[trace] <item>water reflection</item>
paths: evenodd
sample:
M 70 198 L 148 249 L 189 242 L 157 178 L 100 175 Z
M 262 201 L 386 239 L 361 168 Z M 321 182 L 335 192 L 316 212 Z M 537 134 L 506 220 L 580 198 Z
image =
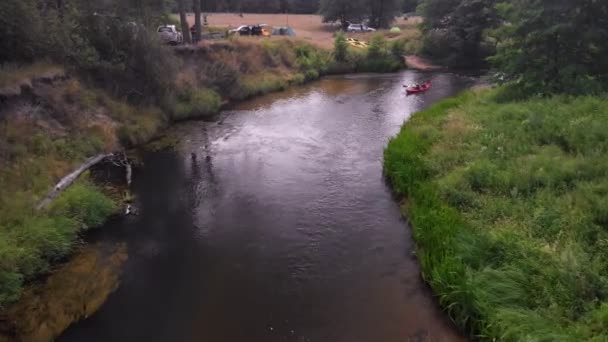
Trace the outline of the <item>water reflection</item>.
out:
M 67 328 L 72 323 L 90 316 L 99 309 L 113 291 L 118 287 L 122 266 L 127 259 L 127 249 L 124 243 L 115 244 L 96 244 L 86 246 L 79 250 L 72 259 L 49 276 L 44 282 L 33 284 L 26 289 L 22 295 L 20 301 L 9 307 L 4 312 L 4 318 L 0 317 L 0 341 L 48 341 L 52 340 Z
M 214 123 L 192 122 L 176 127 L 173 132 L 183 138 L 179 153 L 155 153 L 147 156 L 145 170 L 135 178 L 141 201 L 141 216 L 134 227 L 110 234 L 106 238 L 122 233 L 129 244 L 130 255 L 122 285 L 97 314 L 68 330 L 61 341 L 243 341 L 262 342 L 285 341 L 341 342 L 400 341 L 457 341 L 462 339 L 448 323 L 420 278 L 416 260 L 412 258 L 413 242 L 382 176 L 382 153 L 387 141 L 413 112 L 470 85 L 470 80 L 453 75 L 406 72 L 392 75 L 363 75 L 329 78 L 310 85 L 236 105 Z M 405 96 L 402 84 L 425 80 L 434 76 L 434 89 L 419 96 Z M 144 253 L 146 243 L 155 245 L 155 254 Z

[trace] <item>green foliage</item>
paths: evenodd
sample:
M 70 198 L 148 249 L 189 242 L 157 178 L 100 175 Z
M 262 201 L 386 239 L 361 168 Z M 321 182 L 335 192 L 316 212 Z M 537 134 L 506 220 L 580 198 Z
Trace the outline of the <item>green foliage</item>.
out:
M 402 9 L 403 13 L 408 13 L 415 12 L 417 8 L 421 2 L 421 0 L 405 0 L 403 1 L 402 2 Z
M 401 15 L 402 0 L 367 0 L 367 10 L 369 14 L 369 23 L 371 27 L 378 28 L 389 28 L 394 21 L 396 16 Z
M 608 230 L 608 207 L 603 199 L 608 193 L 608 179 L 604 170 L 608 167 L 608 111 L 608 100 L 590 97 L 558 97 L 517 102 L 497 102 L 501 89 L 480 93 L 464 93 L 456 98 L 444 101 L 414 116 L 397 137 L 391 140 L 384 156 L 385 171 L 397 193 L 408 197 L 407 212 L 412 224 L 424 277 L 431 284 L 441 303 L 459 325 L 484 340 L 519 341 L 553 340 L 576 341 L 602 341 L 608 339 L 606 324 L 608 297 Z
M 514 80 L 526 93 L 537 94 L 561 93 L 586 94 L 598 93 L 608 88 L 608 63 L 605 57 L 608 53 L 608 4 L 604 1 L 589 0 L 556 2 L 545 0 L 523 1 L 518 0 L 502 4 L 499 8 L 503 20 L 509 23 L 496 32 L 499 42 L 497 55 L 491 59 L 495 66 L 505 75 L 507 80 Z
M 10 208 L 12 215 L 0 217 L 0 307 L 19 298 L 23 282 L 41 273 L 49 271 L 51 263 L 63 258 L 73 250 L 79 233 L 83 229 L 100 225 L 116 208 L 115 203 L 101 192 L 87 180 L 83 179 L 79 181 L 61 195 L 46 212 L 34 212 L 30 205 L 13 204 Z
M 330 54 L 323 50 L 318 49 L 308 44 L 300 44 L 295 47 L 296 58 L 296 62 L 299 68 L 304 74 L 307 80 L 317 79 L 321 75 L 327 72 L 332 59 Z
M 406 41 L 402 40 L 394 40 L 389 43 L 389 49 L 392 56 L 394 58 L 398 60 L 403 59 L 406 52 Z
M 155 24 L 163 17 L 163 6 L 152 0 L 114 1 L 92 3 L 76 1 L 62 7 L 57 4 L 40 4 L 35 0 L 5 0 L 0 5 L 0 23 L 5 29 L 0 32 L 0 63 L 9 62 L 24 62 L 47 58 L 83 73 L 115 95 L 119 95 L 135 102 L 151 102 L 150 99 L 160 99 L 165 96 L 173 80 L 176 64 L 171 52 L 159 42 L 153 29 Z
M 280 76 L 270 73 L 261 73 L 261 74 L 245 78 L 245 79 L 241 81 L 240 87 L 242 92 L 242 99 L 248 98 L 254 96 L 266 94 L 271 92 L 280 91 L 286 89 L 288 85 L 288 80 Z M 301 74 L 297 74 L 298 77 L 302 77 L 305 79 L 301 82 L 306 82 L 305 75 Z
M 375 59 L 382 58 L 386 51 L 386 47 L 387 43 L 385 38 L 379 34 L 375 34 L 371 39 L 367 53 L 367 57 L 371 60 Z
M 0 3 L 0 25 L 4 28 L 0 33 L 0 64 L 7 62 L 21 62 L 34 60 L 41 53 L 45 53 L 48 48 L 40 38 L 43 33 L 43 28 L 39 13 L 36 6 L 36 1 L 32 0 L 5 0 Z
M 365 0 L 320 0 L 320 9 L 319 11 L 323 17 L 323 22 L 331 22 L 340 21 L 344 30 L 348 25 L 348 21 L 361 21 L 363 18 L 366 11 Z
M 339 62 L 343 62 L 346 60 L 348 51 L 348 45 L 346 41 L 346 38 L 344 34 L 340 32 L 336 35 L 334 45 L 334 56 L 335 60 Z
M 89 182 L 83 181 L 72 186 L 58 199 L 53 203 L 50 209 L 50 213 L 55 216 L 61 216 L 68 217 L 78 222 L 79 226 L 85 229 L 101 225 L 104 221 L 116 208 L 115 203 L 109 198 L 100 192 Z
M 402 54 L 403 45 L 398 41 L 387 43 L 386 39 L 381 34 L 377 34 L 372 37 L 369 47 L 364 57 L 359 57 L 355 63 L 358 71 L 369 72 L 391 72 L 399 70 L 404 66 L 404 62 Z
M 450 66 L 461 67 L 476 67 L 485 65 L 485 58 L 493 54 L 493 44 L 486 34 L 487 30 L 495 27 L 499 23 L 495 7 L 499 0 L 425 0 L 421 7 L 425 20 L 424 29 L 426 33 L 423 46 L 423 52 L 427 55 Z
M 344 30 L 349 26 L 348 22 L 361 22 L 365 19 L 368 19 L 371 26 L 379 28 L 388 28 L 394 20 L 396 16 L 400 14 L 402 4 L 400 0 L 320 0 L 320 12 L 323 17 L 323 22 L 331 22 L 340 21 L 341 25 Z
M 218 113 L 221 103 L 221 98 L 215 91 L 208 89 L 197 89 L 187 88 L 178 95 L 178 101 L 175 106 L 175 110 L 173 118 L 175 120 L 181 120 L 205 117 L 214 114 Z

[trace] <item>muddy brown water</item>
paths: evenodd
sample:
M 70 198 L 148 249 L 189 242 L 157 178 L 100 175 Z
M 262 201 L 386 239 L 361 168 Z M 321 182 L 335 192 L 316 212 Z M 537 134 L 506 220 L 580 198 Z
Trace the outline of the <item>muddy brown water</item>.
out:
M 389 138 L 395 135 L 412 113 L 473 85 L 474 79 L 447 73 L 426 74 L 410 71 L 388 75 L 362 75 L 328 78 L 304 87 L 248 101 L 223 112 L 216 122 L 189 122 L 177 126 L 171 131 L 182 139 L 177 151 L 147 153 L 144 167 L 135 174 L 134 189 L 138 196 L 139 215 L 109 224 L 91 237 L 98 243 L 126 243 L 129 257 L 122 268 L 121 284 L 97 313 L 69 328 L 58 341 L 153 341 L 268 342 L 280 341 L 309 342 L 342 342 L 463 341 L 439 307 L 421 279 L 410 232 L 382 176 L 382 154 Z M 405 96 L 401 85 L 434 77 L 433 89 L 418 96 Z

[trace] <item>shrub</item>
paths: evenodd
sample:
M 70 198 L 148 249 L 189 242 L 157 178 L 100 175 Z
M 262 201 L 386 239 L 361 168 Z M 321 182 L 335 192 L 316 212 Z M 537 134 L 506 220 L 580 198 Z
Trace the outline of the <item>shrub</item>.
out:
M 309 70 L 313 70 L 320 74 L 324 74 L 328 70 L 330 62 L 331 56 L 326 52 L 322 50 L 315 48 L 310 45 L 306 44 L 300 44 L 295 46 L 296 58 L 299 69 L 305 73 Z
M 348 45 L 346 41 L 345 35 L 341 32 L 340 32 L 336 35 L 334 45 L 334 56 L 335 60 L 339 62 L 343 62 L 346 61 L 348 50 Z
M 116 205 L 111 199 L 100 192 L 85 176 L 74 184 L 57 198 L 45 212 L 34 212 L 30 203 L 20 203 L 19 193 L 12 197 L 17 204 L 12 204 L 9 209 L 12 213 L 11 217 L 4 215 L 0 218 L 0 309 L 4 305 L 18 299 L 24 281 L 29 280 L 41 273 L 48 272 L 52 262 L 62 259 L 73 250 L 79 233 L 84 229 L 100 225 L 110 215 L 115 211 Z
M 306 82 L 306 77 L 305 75 L 301 73 L 297 73 L 291 78 L 290 82 L 297 85 L 300 85 Z
M 395 40 L 391 42 L 390 41 L 389 48 L 390 52 L 392 55 L 396 60 L 403 59 L 405 54 L 405 46 L 406 42 L 403 40 Z
M 392 43 L 388 46 L 386 39 L 380 34 L 375 34 L 372 38 L 368 49 L 364 56 L 355 53 L 353 57 L 354 62 L 358 71 L 369 72 L 391 72 L 396 71 L 403 67 L 404 63 L 401 43 Z
M 218 112 L 221 104 L 221 98 L 217 93 L 209 89 L 197 89 L 187 88 L 178 95 L 178 101 L 175 108 L 175 112 L 173 118 L 175 120 L 182 120 L 202 117 L 211 115 Z
M 145 143 L 153 137 L 166 122 L 164 119 L 163 114 L 158 109 L 150 108 L 139 111 L 135 111 L 124 120 L 122 125 L 117 132 L 118 138 L 123 146 L 130 147 Z
M 217 92 L 226 94 L 231 92 L 236 84 L 239 82 L 239 72 L 233 67 L 223 61 L 214 61 L 209 63 L 203 63 L 200 67 L 197 74 L 200 84 L 204 87 L 209 88 Z
M 374 60 L 384 58 L 386 55 L 386 44 L 387 46 L 386 39 L 380 34 L 375 34 L 370 41 L 368 50 L 367 51 L 367 56 L 368 60 Z
M 65 191 L 66 192 L 51 205 L 50 212 L 56 216 L 60 216 L 69 217 L 77 222 L 81 228 L 85 229 L 101 225 L 107 217 L 115 211 L 116 207 L 115 203 L 108 197 L 97 190 L 92 184 L 85 180 L 75 184 Z
M 241 99 L 247 98 L 258 95 L 266 94 L 270 92 L 284 90 L 288 85 L 287 80 L 280 76 L 268 72 L 264 72 L 259 74 L 250 76 L 244 79 L 241 84 Z
M 4 28 L 0 32 L 0 65 L 6 62 L 17 61 L 22 62 L 27 61 L 31 61 L 40 55 L 44 56 L 47 52 L 48 48 L 40 38 L 44 35 L 42 22 L 35 0 L 5 0 L 0 3 L 0 25 Z

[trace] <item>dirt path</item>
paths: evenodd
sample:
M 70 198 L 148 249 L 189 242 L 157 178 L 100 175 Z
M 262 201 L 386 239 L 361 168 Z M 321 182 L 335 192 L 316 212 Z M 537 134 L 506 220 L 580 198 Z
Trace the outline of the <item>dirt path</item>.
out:
M 442 68 L 441 66 L 435 65 L 430 62 L 424 58 L 419 56 L 414 55 L 410 55 L 405 57 L 406 63 L 408 67 L 408 68 L 426 71 L 434 70 L 438 70 Z

